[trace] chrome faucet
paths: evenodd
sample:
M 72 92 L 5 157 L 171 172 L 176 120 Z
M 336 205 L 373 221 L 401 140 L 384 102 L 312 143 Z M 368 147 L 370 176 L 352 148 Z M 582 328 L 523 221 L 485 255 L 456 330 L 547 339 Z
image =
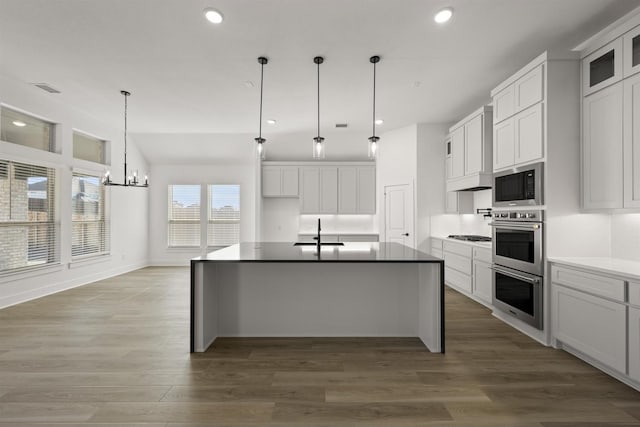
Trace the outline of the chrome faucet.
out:
M 321 248 L 321 220 L 322 219 L 318 218 L 318 227 L 317 236 L 316 236 L 312 239 L 316 240 L 317 251 L 319 255 L 320 254 Z

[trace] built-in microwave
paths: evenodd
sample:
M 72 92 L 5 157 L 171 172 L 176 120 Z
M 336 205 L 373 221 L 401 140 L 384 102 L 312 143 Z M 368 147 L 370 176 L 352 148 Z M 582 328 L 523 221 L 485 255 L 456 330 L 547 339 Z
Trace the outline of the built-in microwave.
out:
M 544 204 L 543 193 L 543 162 L 519 167 L 499 172 L 493 174 L 493 207 L 499 207 L 524 206 L 540 206 Z

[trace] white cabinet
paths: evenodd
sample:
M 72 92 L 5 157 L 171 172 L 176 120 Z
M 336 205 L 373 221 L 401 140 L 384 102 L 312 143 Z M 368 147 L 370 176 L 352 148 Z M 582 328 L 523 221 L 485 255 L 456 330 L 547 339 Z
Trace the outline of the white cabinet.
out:
M 319 213 L 330 214 L 335 214 L 338 210 L 338 167 L 319 167 L 320 179 L 320 188 Z
M 627 307 L 623 304 L 598 297 L 553 283 L 552 288 L 553 309 L 552 313 L 553 335 L 558 340 L 594 359 L 622 373 L 626 373 L 626 359 L 627 355 L 626 338 Z
M 470 214 L 474 213 L 473 192 L 467 192 L 461 191 L 459 192 L 454 191 L 452 192 L 445 192 L 445 213 L 452 214 Z
M 545 141 L 543 108 L 545 97 L 544 85 L 545 79 L 545 62 L 532 68 L 514 81 L 497 92 L 492 92 L 494 109 L 500 109 L 499 121 L 494 121 L 493 132 L 493 170 L 496 171 L 515 166 L 535 162 L 544 158 L 544 147 Z
M 373 214 L 376 212 L 375 183 L 375 168 L 372 166 L 355 166 L 351 167 L 338 167 L 338 181 L 339 185 L 338 192 L 338 213 L 343 214 Z
M 262 197 L 298 197 L 298 186 L 299 182 L 298 177 L 298 167 L 268 166 L 262 166 Z
M 375 214 L 376 206 L 375 166 L 356 165 L 314 166 L 300 166 L 300 214 Z
M 582 60 L 583 90 L 583 96 L 589 95 L 618 82 L 622 79 L 623 72 L 622 67 L 623 47 L 623 42 L 622 38 L 618 38 L 604 46 L 587 56 Z
M 510 117 L 514 114 L 515 108 L 514 85 L 509 85 L 493 97 L 493 121 L 494 125 Z
M 462 126 L 451 132 L 450 136 L 451 140 L 451 178 L 458 178 L 464 176 L 465 152 L 464 153 L 465 138 L 464 127 Z
M 640 26 L 639 25 L 624 35 L 623 40 L 623 77 L 626 78 L 636 73 L 640 72 Z
M 521 111 L 543 100 L 543 65 L 540 65 L 535 68 L 516 81 L 514 85 L 514 98 L 515 106 L 514 113 Z
M 338 242 L 379 242 L 379 235 L 373 235 L 359 234 L 357 235 L 339 235 Z
M 628 346 L 629 344 L 628 355 L 629 377 L 635 381 L 640 382 L 640 308 L 633 307 L 629 307 L 628 312 L 629 319 L 628 332 Z
M 488 248 L 473 247 L 473 294 L 481 300 L 488 304 L 492 304 L 493 273 L 491 269 L 492 261 L 492 250 Z
M 445 168 L 446 172 L 446 191 L 457 191 L 480 187 L 491 188 L 492 160 L 492 107 L 484 106 L 455 125 L 450 128 L 450 133 L 446 141 L 447 151 Z
M 431 237 L 431 255 L 432 255 L 439 258 L 443 258 L 443 241 L 440 239 Z
M 371 166 L 361 166 L 357 168 L 357 214 L 376 214 L 376 174 L 375 167 Z
M 494 126 L 493 147 L 493 166 L 494 170 L 497 170 L 514 165 L 515 161 L 514 136 L 514 123 L 512 118 L 511 118 Z
M 445 261 L 445 283 L 468 294 L 472 294 L 472 248 L 468 245 L 452 242 L 445 240 L 443 244 L 443 257 Z
M 600 208 L 622 208 L 623 202 L 623 83 L 619 82 L 584 98 L 583 103 L 583 138 L 582 142 L 583 162 L 583 205 L 585 209 Z
M 514 125 L 514 130 L 515 164 L 523 164 L 543 158 L 543 126 L 542 103 L 538 103 L 513 117 Z
M 640 208 L 640 74 L 637 74 L 624 80 L 624 116 L 623 120 L 624 128 L 623 142 L 624 162 L 624 199 L 623 206 L 626 208 Z
M 468 175 L 481 172 L 483 171 L 483 128 L 482 115 L 478 115 L 467 122 L 464 126 L 464 174 Z

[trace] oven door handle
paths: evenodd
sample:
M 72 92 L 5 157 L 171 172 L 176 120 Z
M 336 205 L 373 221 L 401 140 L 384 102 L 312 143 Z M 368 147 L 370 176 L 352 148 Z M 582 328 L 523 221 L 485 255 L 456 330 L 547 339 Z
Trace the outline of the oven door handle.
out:
M 515 224 L 511 223 L 501 223 L 491 222 L 487 225 L 489 225 L 493 227 L 502 227 L 506 229 L 515 229 L 532 230 L 536 230 L 540 228 L 540 224 L 522 225 Z
M 492 266 L 488 267 L 494 271 L 504 275 L 508 276 L 536 285 L 540 283 L 540 279 L 536 278 L 532 278 L 521 275 L 514 273 Z

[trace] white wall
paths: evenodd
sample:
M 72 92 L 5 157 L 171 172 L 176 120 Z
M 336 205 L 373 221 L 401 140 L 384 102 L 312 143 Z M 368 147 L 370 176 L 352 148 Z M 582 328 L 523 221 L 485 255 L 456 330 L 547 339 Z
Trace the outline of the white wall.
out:
M 385 208 L 384 187 L 390 185 L 409 184 L 414 185 L 417 178 L 417 164 L 416 160 L 417 154 L 417 124 L 382 133 L 380 136 L 376 173 L 377 199 L 380 237 L 380 241 L 385 241 Z
M 631 213 L 627 214 L 615 214 L 611 216 L 611 257 L 640 261 L 640 213 Z
M 123 173 L 123 123 L 106 123 L 98 118 L 93 118 L 65 103 L 64 94 L 49 94 L 24 82 L 0 76 L 0 103 L 16 108 L 56 123 L 57 153 L 50 153 L 0 141 L 0 158 L 43 165 L 57 169 L 58 187 L 58 200 L 57 211 L 60 224 L 61 246 L 61 262 L 59 266 L 20 274 L 6 275 L 0 278 L 0 308 L 142 267 L 147 265 L 148 211 L 148 193 L 151 188 L 108 188 L 106 197 L 110 212 L 111 230 L 111 256 L 101 257 L 91 261 L 71 263 L 71 176 L 73 168 L 80 168 L 84 171 L 102 174 L 107 167 L 89 162 L 72 159 L 72 131 L 76 129 L 110 141 L 113 177 L 118 180 Z M 133 139 L 128 139 L 128 163 L 143 172 L 149 168 L 137 149 Z M 118 103 L 122 102 L 121 95 L 115 97 Z
M 451 234 L 467 234 L 487 236 L 491 236 L 491 227 L 489 226 L 490 218 L 486 218 L 480 214 L 446 214 L 442 213 L 431 217 L 431 234 L 440 237 L 445 237 Z M 474 210 L 488 208 L 492 208 L 492 189 L 477 191 L 473 193 L 474 206 Z
M 254 241 L 256 229 L 256 201 L 255 197 L 256 186 L 253 157 L 248 156 L 246 163 L 228 164 L 190 165 L 152 165 L 150 176 L 154 178 L 153 185 L 150 189 L 149 248 L 150 264 L 155 265 L 188 265 L 191 258 L 202 255 L 207 252 L 207 248 L 167 248 L 168 186 L 179 184 L 197 184 L 201 185 L 216 184 L 239 184 L 241 193 L 240 208 L 241 212 L 240 241 Z

